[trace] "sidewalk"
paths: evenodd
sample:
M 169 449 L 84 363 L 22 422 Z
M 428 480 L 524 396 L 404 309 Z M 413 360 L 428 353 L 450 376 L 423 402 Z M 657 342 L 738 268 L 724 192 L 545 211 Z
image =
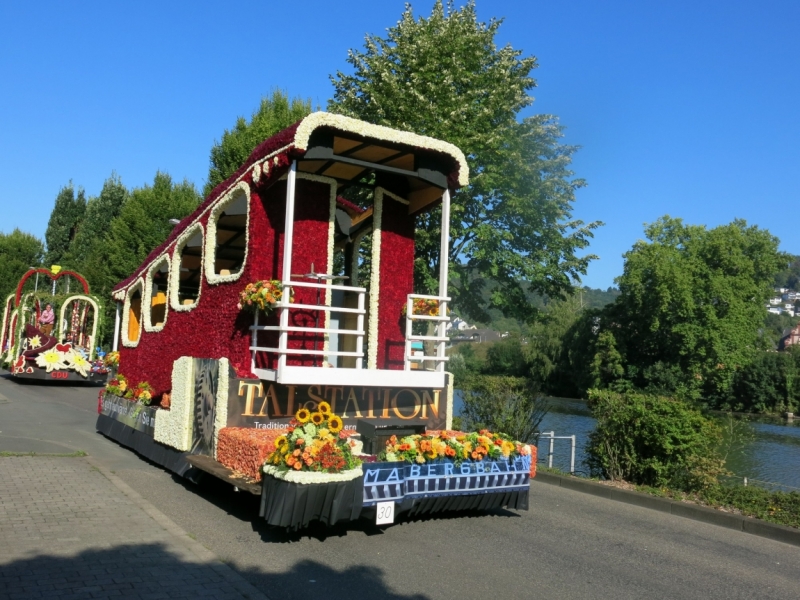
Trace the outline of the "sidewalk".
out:
M 265 596 L 219 560 L 117 477 L 88 458 L 25 456 L 21 457 L 0 457 L 0 599 L 54 598 L 59 600 L 94 598 L 166 599 L 197 598 L 266 600 Z

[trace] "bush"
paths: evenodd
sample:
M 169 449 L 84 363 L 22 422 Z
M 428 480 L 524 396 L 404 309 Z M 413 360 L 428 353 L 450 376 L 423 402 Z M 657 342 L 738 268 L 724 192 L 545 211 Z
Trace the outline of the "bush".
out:
M 721 428 L 712 420 L 705 417 L 687 402 L 671 398 L 640 393 L 621 394 L 606 390 L 589 390 L 589 405 L 597 422 L 596 429 L 590 434 L 587 449 L 589 467 L 593 474 L 612 479 L 623 479 L 639 485 L 659 487 L 667 486 L 688 491 L 702 489 L 717 483 L 717 477 L 724 472 L 724 463 L 717 450 L 721 441 Z
M 539 434 L 539 426 L 549 407 L 534 384 L 527 378 L 502 376 L 473 375 L 464 382 L 463 393 L 463 408 L 460 424 L 462 429 L 466 431 L 485 429 L 506 434 L 517 440 L 526 443 L 534 442 Z

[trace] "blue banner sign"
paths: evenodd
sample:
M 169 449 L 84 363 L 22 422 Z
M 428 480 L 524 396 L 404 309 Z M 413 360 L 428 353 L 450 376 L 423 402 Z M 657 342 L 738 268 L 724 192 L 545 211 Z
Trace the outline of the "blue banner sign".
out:
M 364 478 L 364 491 L 363 502 L 364 506 L 374 506 L 377 502 L 394 501 L 399 503 L 408 498 L 424 498 L 454 495 L 471 495 L 528 490 L 530 485 L 530 457 L 523 457 L 515 460 L 503 461 L 465 461 L 458 465 L 448 461 L 421 464 L 411 464 L 403 462 L 369 463 L 363 464 Z

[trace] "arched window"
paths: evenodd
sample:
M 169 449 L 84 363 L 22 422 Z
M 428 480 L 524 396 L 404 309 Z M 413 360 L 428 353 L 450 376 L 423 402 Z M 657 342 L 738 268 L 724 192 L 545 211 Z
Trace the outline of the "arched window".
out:
M 141 336 L 142 328 L 142 311 L 143 287 L 143 281 L 140 279 L 136 284 L 129 289 L 126 295 L 122 328 L 123 332 L 123 345 L 129 347 L 133 347 L 137 346 Z
M 146 287 L 147 298 L 146 303 L 147 313 L 145 317 L 145 330 L 149 332 L 153 332 L 162 330 L 165 324 L 167 316 L 167 305 L 169 282 L 169 260 L 165 255 L 155 263 L 148 272 Z
M 241 275 L 247 256 L 247 235 L 249 211 L 249 191 L 246 183 L 240 183 L 216 206 L 212 210 L 208 223 L 208 235 L 205 262 L 207 280 L 211 283 L 221 283 L 238 279 Z
M 197 224 L 187 229 L 178 239 L 173 255 L 170 277 L 169 297 L 172 309 L 179 311 L 188 311 L 197 305 L 201 293 L 203 250 L 203 230 L 201 225 Z

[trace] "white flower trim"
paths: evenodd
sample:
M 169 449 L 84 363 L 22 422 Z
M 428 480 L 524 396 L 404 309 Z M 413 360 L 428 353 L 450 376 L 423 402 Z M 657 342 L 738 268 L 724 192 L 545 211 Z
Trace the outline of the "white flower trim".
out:
M 253 167 L 252 172 L 252 179 L 254 183 L 258 184 L 259 181 L 261 176 L 261 167 L 260 163 L 256 163 Z
M 295 147 L 301 150 L 307 150 L 310 137 L 317 128 L 324 127 L 329 127 L 361 136 L 440 152 L 450 155 L 459 164 L 458 182 L 461 187 L 468 185 L 469 181 L 469 170 L 466 160 L 462 151 L 452 144 L 433 138 L 369 123 L 349 117 L 323 112 L 315 112 L 303 119 L 295 134 Z
M 141 277 L 136 280 L 134 284 L 127 289 L 123 311 L 123 315 L 121 329 L 121 339 L 123 347 L 133 348 L 137 347 L 142 337 L 142 328 L 144 313 L 144 282 Z M 129 328 L 131 296 L 136 292 L 137 287 L 139 288 L 142 300 L 141 303 L 139 330 L 138 336 L 136 341 L 130 341 L 128 337 Z
M 152 262 L 152 265 L 147 272 L 145 283 L 145 290 L 143 302 L 143 316 L 144 330 L 147 332 L 158 332 L 164 329 L 168 316 L 168 312 L 171 283 L 171 259 L 165 252 Z M 153 277 L 155 273 L 160 267 L 162 263 L 166 263 L 167 267 L 167 291 L 166 296 L 168 300 L 164 313 L 164 319 L 160 326 L 152 326 L 152 291 Z
M 9 340 L 9 348 L 13 338 L 13 332 L 6 331 L 10 324 L 10 317 L 14 310 L 13 303 L 9 302 L 16 296 L 12 293 L 6 298 L 3 309 L 3 314 L 2 329 L 0 329 L 0 358 L 4 351 L 5 340 Z
M 363 475 L 363 471 L 361 466 L 353 469 L 343 471 L 339 473 L 331 473 L 304 471 L 282 471 L 273 465 L 266 465 L 263 470 L 265 474 L 270 475 L 276 478 L 287 482 L 301 484 L 305 485 L 310 484 L 319 484 L 350 481 Z
M 8 324 L 9 330 L 8 335 L 9 347 L 8 352 L 4 355 L 4 360 L 11 362 L 17 358 L 16 353 L 16 349 L 19 348 L 18 333 L 16 330 L 19 322 L 19 308 L 14 308 L 9 315 Z
M 206 228 L 205 250 L 203 259 L 204 263 L 205 277 L 209 284 L 216 285 L 238 280 L 244 272 L 248 257 L 249 245 L 249 226 L 251 197 L 249 185 L 242 180 L 215 203 L 208 220 Z M 245 197 L 246 209 L 245 236 L 244 258 L 239 270 L 228 275 L 215 274 L 216 238 L 217 234 L 216 229 L 217 221 L 228 205 L 236 201 L 239 193 L 243 193 Z
M 219 433 L 221 429 L 227 427 L 228 411 L 229 377 L 229 360 L 226 358 L 219 359 L 218 374 L 218 384 L 215 402 L 214 443 L 214 458 L 217 459 L 217 453 Z
M 193 304 L 189 305 L 181 305 L 179 297 L 181 258 L 182 251 L 185 246 L 193 237 L 199 233 L 201 237 L 201 265 L 202 267 L 204 257 L 205 245 L 204 231 L 201 223 L 197 223 L 187 228 L 177 239 L 172 256 L 172 265 L 170 271 L 170 281 L 168 287 L 171 308 L 178 312 L 187 312 L 196 307 L 200 300 L 202 289 L 202 282 L 203 280 L 202 273 L 199 279 L 198 295 Z
M 65 320 L 65 315 L 68 305 L 75 300 L 83 300 L 88 302 L 93 308 L 93 314 L 92 331 L 90 337 L 88 357 L 91 362 L 93 358 L 96 346 L 96 336 L 98 324 L 99 307 L 96 301 L 91 296 L 79 295 L 70 296 L 62 305 L 59 315 L 59 330 L 61 330 L 58 339 L 63 342 L 64 333 L 62 326 Z M 141 337 L 141 329 L 140 334 Z
M 447 408 L 445 426 L 446 430 L 452 430 L 453 426 L 453 416 L 454 394 L 454 378 L 452 373 L 447 372 L 446 385 L 446 402 Z
M 191 447 L 193 424 L 192 420 L 194 399 L 194 359 L 190 357 L 180 357 L 173 364 L 171 380 L 172 385 L 169 410 L 156 410 L 156 419 L 154 431 L 154 437 L 156 441 L 181 451 L 188 451 Z
M 369 304 L 368 351 L 367 369 L 377 369 L 379 312 L 379 301 L 381 254 L 381 235 L 384 188 L 377 187 L 374 193 L 372 252 L 371 271 L 370 275 Z

